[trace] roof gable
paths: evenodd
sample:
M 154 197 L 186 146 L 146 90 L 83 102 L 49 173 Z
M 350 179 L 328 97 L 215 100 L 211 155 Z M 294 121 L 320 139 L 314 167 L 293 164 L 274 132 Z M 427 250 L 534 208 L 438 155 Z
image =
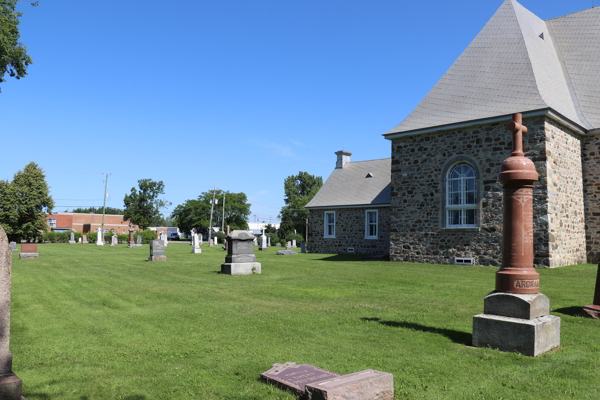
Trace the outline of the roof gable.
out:
M 346 163 L 343 168 L 336 168 L 319 191 L 304 208 L 323 207 L 335 207 L 390 204 L 391 200 L 391 158 L 384 159 Z
M 403 122 L 387 133 L 391 134 L 403 132 L 522 112 L 551 108 L 583 127 L 592 128 L 579 109 L 576 97 L 556 48 L 546 23 L 514 0 L 506 0 L 462 54 L 429 93 Z

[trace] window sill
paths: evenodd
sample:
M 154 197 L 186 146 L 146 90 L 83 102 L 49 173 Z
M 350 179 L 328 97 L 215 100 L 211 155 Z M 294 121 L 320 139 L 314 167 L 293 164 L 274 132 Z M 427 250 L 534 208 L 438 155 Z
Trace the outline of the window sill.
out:
M 376 237 L 366 237 L 363 239 L 368 240 L 376 240 L 380 238 Z
M 465 232 L 477 232 L 481 231 L 481 228 L 479 227 L 452 227 L 450 228 L 442 228 L 442 231 L 447 232 L 455 232 L 460 231 Z
M 333 236 L 324 236 L 324 238 L 329 239 L 327 238 L 331 238 L 335 239 L 337 237 Z

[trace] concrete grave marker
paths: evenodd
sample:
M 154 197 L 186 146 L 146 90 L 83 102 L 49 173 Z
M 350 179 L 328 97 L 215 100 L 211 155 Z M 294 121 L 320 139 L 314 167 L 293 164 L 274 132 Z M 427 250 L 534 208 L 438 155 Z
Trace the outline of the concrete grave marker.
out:
M 267 250 L 267 240 L 265 236 L 263 234 L 260 238 L 260 245 L 259 250 L 261 251 L 263 251 Z
M 267 247 L 271 247 L 271 237 L 269 236 L 267 236 Z
M 292 245 L 291 243 L 292 248 L 296 248 L 297 247 L 296 244 L 296 240 L 294 240 L 296 239 L 292 240 Z
M 103 246 L 104 244 L 104 240 L 103 236 L 104 236 L 101 228 L 97 228 L 96 232 L 97 234 L 96 246 Z
M 192 231 L 192 253 L 197 254 L 198 254 L 202 252 L 200 246 L 198 235 L 195 231 Z
M 21 245 L 21 249 L 19 257 L 21 259 L 34 259 L 38 258 L 37 248 L 37 244 L 35 243 L 22 243 Z
M 128 231 L 128 248 L 131 248 L 136 247 L 135 244 L 134 236 L 135 234 L 135 230 L 132 229 L 130 225 L 130 227 Z
M 68 244 L 76 244 L 75 237 L 75 235 L 73 231 L 69 232 L 69 239 Z
M 150 242 L 149 250 L 149 254 L 148 261 L 167 261 L 167 258 L 164 253 L 164 242 L 161 240 L 154 240 Z
M 10 242 L 10 244 L 12 252 L 17 252 L 18 250 L 16 244 L 16 242 L 12 241 L 14 242 Z
M 141 234 L 137 234 L 139 235 L 136 235 L 136 246 L 138 247 L 142 246 L 142 238 Z
M 298 254 L 295 251 L 291 250 L 278 250 L 280 251 L 276 251 L 276 255 L 289 255 Z
M 22 387 L 22 381 L 12 370 L 12 355 L 10 352 L 10 335 L 12 304 L 12 250 L 10 250 L 8 243 L 8 239 L 2 226 L 0 226 L 0 399 L 5 400 L 25 400 L 21 395 Z
M 549 299 L 540 292 L 540 276 L 533 267 L 533 182 L 538 180 L 539 176 L 532 161 L 524 156 L 522 145 L 524 135 L 528 129 L 522 125 L 522 114 L 514 114 L 512 122 L 508 124 L 508 128 L 513 134 L 513 146 L 512 156 L 504 160 L 497 180 L 504 186 L 503 265 L 496 273 L 496 290 L 484 298 L 484 314 L 473 316 L 473 347 L 490 347 L 509 352 L 515 352 L 529 356 L 538 356 L 560 345 L 560 318 L 549 314 Z
M 164 231 L 160 231 L 160 240 L 162 240 L 164 244 L 164 247 L 166 247 L 168 246 L 168 242 L 167 235 Z
M 82 238 L 82 244 L 88 244 L 88 237 L 87 235 L 83 235 Z
M 116 246 L 118 243 L 118 236 L 115 234 L 113 234 L 111 238 L 111 246 Z
M 298 364 L 291 362 L 283 364 L 274 364 L 270 370 L 259 375 L 262 382 L 274 385 L 284 390 L 288 390 L 294 393 L 297 398 L 313 400 L 394 400 L 393 375 L 389 373 L 369 369 L 347 375 L 343 375 L 307 364 Z
M 238 275 L 242 275 L 261 274 L 261 264 L 256 261 L 256 257 L 252 252 L 252 242 L 255 238 L 249 231 L 235 230 L 226 238 L 228 245 L 228 253 L 225 259 L 225 263 L 221 265 L 221 274 Z
M 300 242 L 301 253 L 306 253 L 306 243 L 307 242 L 304 241 Z

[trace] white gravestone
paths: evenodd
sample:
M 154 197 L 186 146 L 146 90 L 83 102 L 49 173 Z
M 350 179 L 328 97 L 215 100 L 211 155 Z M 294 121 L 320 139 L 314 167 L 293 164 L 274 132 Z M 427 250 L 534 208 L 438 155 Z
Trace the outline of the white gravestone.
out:
M 164 247 L 167 247 L 168 245 L 167 234 L 163 231 L 161 231 L 160 234 L 160 240 L 162 240 L 164 244 Z
M 96 245 L 98 246 L 102 246 L 104 245 L 102 229 L 101 228 L 97 228 L 96 232 L 97 234 L 97 238 Z
M 198 234 L 194 231 L 192 234 L 192 253 L 197 254 L 201 253 L 200 245 L 198 237 Z
M 261 250 L 262 251 L 267 250 L 267 241 L 265 236 L 264 235 L 260 237 L 260 245 L 259 250 Z
M 116 246 L 118 243 L 118 239 L 117 235 L 113 234 L 111 240 L 111 246 Z

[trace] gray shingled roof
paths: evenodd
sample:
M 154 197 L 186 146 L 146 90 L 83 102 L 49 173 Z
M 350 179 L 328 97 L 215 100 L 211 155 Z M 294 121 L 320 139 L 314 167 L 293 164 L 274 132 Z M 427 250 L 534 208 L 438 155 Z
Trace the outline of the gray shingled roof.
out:
M 410 115 L 387 134 L 397 133 L 523 112 L 550 108 L 584 128 L 591 129 L 600 127 L 600 86 L 599 67 L 600 32 L 599 27 L 600 9 L 594 8 L 545 22 L 526 9 L 514 0 L 506 0 L 458 59 Z
M 332 173 L 319 191 L 304 208 L 321 207 L 332 207 L 366 205 L 375 205 L 390 204 L 391 200 L 391 158 L 347 163 L 344 168 L 334 169 Z M 371 172 L 372 177 L 366 177 Z

